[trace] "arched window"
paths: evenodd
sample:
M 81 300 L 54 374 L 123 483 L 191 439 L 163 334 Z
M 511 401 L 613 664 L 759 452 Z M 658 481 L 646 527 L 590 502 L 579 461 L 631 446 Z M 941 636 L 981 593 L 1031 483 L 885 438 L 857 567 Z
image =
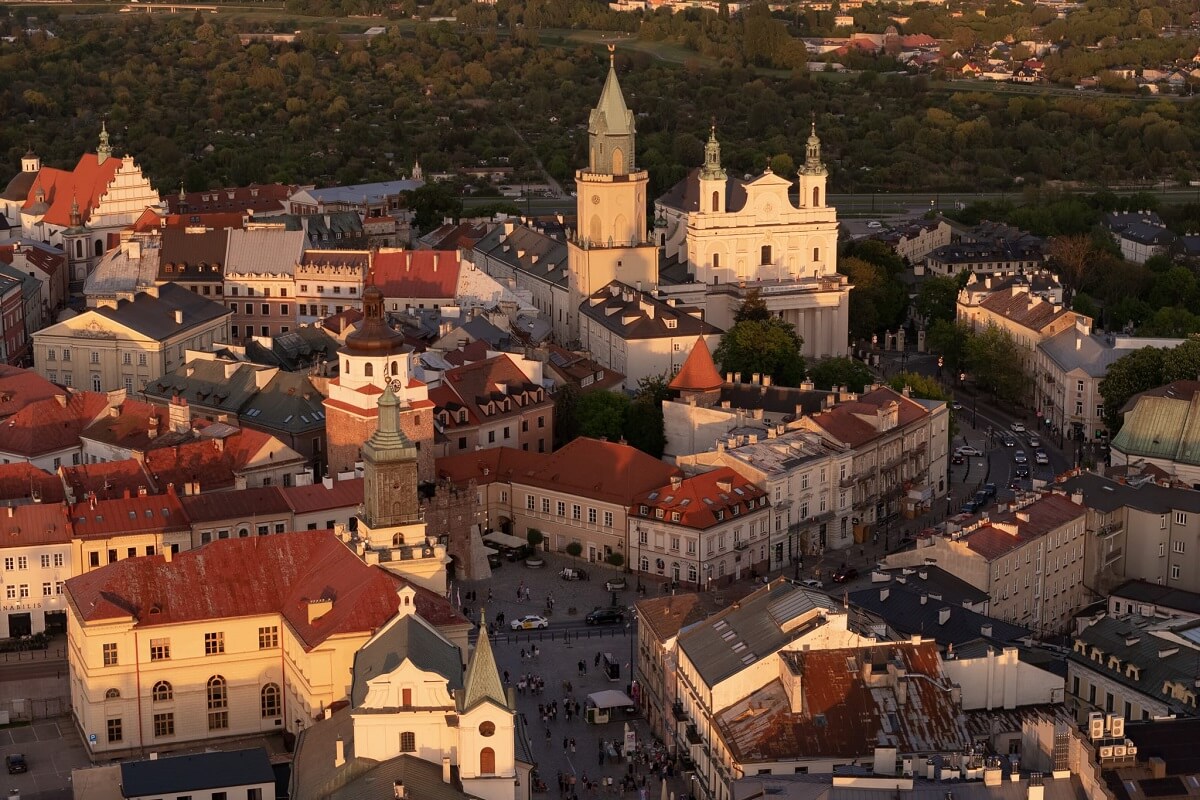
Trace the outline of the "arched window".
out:
M 619 149 L 614 149 L 612 157 L 612 174 L 617 175 L 621 175 L 625 174 L 625 169 L 623 152 Z
M 347 375 L 351 373 L 350 366 L 350 362 L 347 360 L 345 363 L 343 368 L 343 372 Z
M 772 249 L 771 245 L 763 245 L 761 248 L 761 259 L 760 263 L 763 265 L 767 265 L 772 263 Z
M 95 242 L 95 254 L 97 257 L 102 256 L 104 251 L 103 247 L 103 243 L 100 239 Z
M 820 187 L 814 187 L 812 195 L 813 197 L 812 203 L 813 207 L 820 207 Z
M 152 689 L 152 698 L 154 702 L 165 702 L 173 699 L 173 689 L 171 684 L 166 681 L 160 681 L 155 683 Z
M 392 361 L 390 367 L 390 373 L 394 376 L 398 375 L 398 361 Z
M 495 774 L 495 751 L 491 748 L 483 748 L 480 752 L 480 773 L 485 775 L 490 774 Z
M 221 676 L 217 675 L 210 678 L 207 683 L 207 706 L 209 710 L 227 708 L 228 704 L 227 685 L 225 679 Z
M 404 537 L 402 533 L 397 533 L 393 535 L 393 546 L 400 546 L 404 544 Z
M 820 248 L 813 248 L 813 262 L 819 262 L 820 258 Z
M 715 270 L 720 268 L 720 258 L 719 253 L 712 253 L 712 268 Z
M 261 694 L 261 716 L 264 718 L 276 718 L 281 716 L 281 694 L 279 686 L 273 683 L 269 683 L 262 687 Z
M 415 741 L 415 732 L 402 732 L 400 735 L 400 752 L 407 753 L 416 752 Z
M 105 696 L 105 700 L 116 699 L 120 699 L 120 691 L 115 688 L 111 688 L 106 691 Z
M 720 211 L 719 196 L 719 191 L 713 190 L 711 198 L 711 211 L 715 213 Z
M 373 364 L 369 362 L 364 365 L 364 376 L 369 377 L 373 377 Z

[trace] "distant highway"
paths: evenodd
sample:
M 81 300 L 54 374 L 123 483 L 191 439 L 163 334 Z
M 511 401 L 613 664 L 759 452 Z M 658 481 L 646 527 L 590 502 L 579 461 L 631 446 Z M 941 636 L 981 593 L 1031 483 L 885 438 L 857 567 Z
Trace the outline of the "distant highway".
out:
M 844 216 L 885 216 L 904 215 L 929 210 L 952 211 L 976 202 L 1008 200 L 1020 204 L 1023 194 L 1016 190 L 1004 192 L 943 192 L 933 191 L 894 193 L 885 192 L 829 194 L 828 201 Z M 575 198 L 569 196 L 553 198 L 540 196 L 527 198 L 467 197 L 463 199 L 465 210 L 497 202 L 509 202 L 519 207 L 523 213 L 538 215 L 560 213 L 571 214 L 575 213 Z M 1172 187 L 1165 190 L 1151 187 L 1133 188 L 1124 187 L 1108 189 L 1121 196 L 1142 192 L 1153 195 L 1162 204 L 1175 205 L 1191 202 L 1200 203 L 1200 187 Z M 1101 186 L 1078 190 L 1082 193 L 1101 191 Z

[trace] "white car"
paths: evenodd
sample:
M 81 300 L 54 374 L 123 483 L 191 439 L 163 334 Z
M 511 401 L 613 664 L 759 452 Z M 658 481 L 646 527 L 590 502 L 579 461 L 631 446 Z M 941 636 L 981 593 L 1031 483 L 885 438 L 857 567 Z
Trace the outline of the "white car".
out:
M 882 227 L 881 221 L 873 220 L 867 223 L 867 227 L 871 229 L 877 229 Z
M 823 589 L 823 584 L 821 581 L 813 579 L 804 579 L 800 581 L 802 586 L 813 589 Z
M 1045 465 L 1049 463 L 1048 455 L 1043 451 L 1039 450 L 1035 452 L 1035 462 L 1040 465 Z
M 1040 438 L 1036 436 L 1029 436 L 1029 443 L 1032 448 L 1036 449 L 1040 447 Z
M 1026 433 L 1026 428 L 1022 423 L 1018 422 L 1014 422 L 1010 425 L 1010 429 L 1015 433 Z
M 984 454 L 979 450 L 972 446 L 967 445 L 957 448 L 955 452 L 963 456 L 974 457 L 982 456 Z
M 511 621 L 511 629 L 516 630 L 544 629 L 548 627 L 548 619 L 537 615 L 528 615 Z

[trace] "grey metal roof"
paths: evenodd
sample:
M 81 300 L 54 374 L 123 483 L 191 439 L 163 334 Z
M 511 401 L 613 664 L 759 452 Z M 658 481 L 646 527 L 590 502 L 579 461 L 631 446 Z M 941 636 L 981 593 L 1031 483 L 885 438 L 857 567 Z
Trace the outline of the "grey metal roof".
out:
M 316 200 L 326 204 L 345 204 L 350 205 L 366 203 L 372 204 L 381 202 L 392 196 L 417 189 L 425 185 L 423 180 L 399 180 L 329 187 L 318 189 L 308 189 L 308 194 Z
M 225 787 L 268 783 L 274 785 L 275 778 L 267 752 L 262 747 L 232 751 L 217 751 L 121 763 L 121 778 L 123 793 L 125 797 L 184 794 L 188 792 Z
M 491 231 L 476 243 L 474 250 L 484 254 L 491 259 L 538 280 L 557 286 L 567 287 L 568 247 L 563 241 L 522 225 L 515 225 L 510 233 L 503 224 Z
M 1076 667 L 1090 670 L 1187 715 L 1195 714 L 1195 708 L 1184 704 L 1163 691 L 1169 682 L 1178 682 L 1193 688 L 1200 659 L 1200 651 L 1180 643 L 1180 637 L 1166 638 L 1159 634 L 1170 628 L 1136 617 L 1105 617 L 1085 628 L 1074 636 L 1088 645 L 1086 654 L 1072 650 L 1068 657 Z M 1093 646 L 1101 652 L 1101 661 L 1097 662 L 1091 657 Z M 1119 658 L 1119 667 L 1114 669 L 1108 666 L 1110 657 Z M 1134 664 L 1139 670 L 1131 674 L 1127 667 Z
M 1136 602 L 1153 604 L 1160 607 L 1196 614 L 1200 614 L 1200 594 L 1170 587 L 1143 580 L 1131 580 L 1112 590 L 1109 596 Z
M 782 623 L 819 608 L 833 610 L 837 606 L 828 596 L 798 587 L 783 578 L 775 581 L 680 634 L 679 645 L 700 675 L 710 687 L 744 669 L 751 663 L 772 654 L 788 642 L 800 637 L 824 622 L 818 621 L 784 631 Z
M 1029 629 L 981 614 L 948 602 L 929 599 L 927 595 L 922 603 L 922 593 L 893 584 L 889 586 L 860 590 L 849 594 L 849 601 L 879 618 L 896 633 L 907 636 L 919 635 L 937 642 L 940 647 L 954 646 L 959 647 L 975 640 L 983 639 L 1004 645 L 1032 635 Z M 949 610 L 949 615 L 945 622 L 940 621 L 943 610 Z M 991 632 L 984 633 L 988 625 Z
M 226 275 L 237 274 L 261 274 L 292 275 L 295 267 L 302 257 L 307 241 L 304 232 L 274 229 L 241 230 L 230 230 L 225 269 Z
M 600 325 L 616 333 L 623 339 L 647 339 L 719 334 L 721 329 L 689 313 L 695 309 L 683 306 L 673 306 L 647 292 L 641 292 L 619 281 L 613 281 L 592 294 L 579 305 L 579 312 Z M 675 327 L 668 327 L 669 320 L 674 320 Z
M 1117 482 L 1095 473 L 1082 473 L 1060 484 L 1068 493 L 1083 492 L 1084 507 L 1108 513 L 1123 507 L 1128 507 L 1147 512 L 1165 514 L 1176 510 L 1200 513 L 1200 492 L 1189 489 L 1163 487 L 1153 483 L 1138 485 Z
M 1163 348 L 1173 348 L 1183 343 L 1185 339 L 1120 336 L 1109 334 L 1099 334 L 1083 335 L 1070 328 L 1038 344 L 1039 348 L 1057 365 L 1067 373 L 1078 368 L 1090 376 L 1099 378 L 1106 375 L 1108 366 L 1132 352 L 1146 347 Z
M 937 566 L 922 566 L 920 567 L 905 567 L 877 570 L 892 577 L 891 584 L 903 586 L 909 591 L 928 594 L 933 600 L 954 605 L 987 603 L 989 599 L 988 593 L 978 588 Z M 875 584 L 876 588 L 888 584 Z
M 353 708 L 359 708 L 367 695 L 369 680 L 392 672 L 407 659 L 421 670 L 437 674 L 445 678 L 450 689 L 460 689 L 463 684 L 463 673 L 459 648 L 432 631 L 412 614 L 402 618 L 358 651 L 355 655 L 352 671 L 351 703 Z
M 157 297 L 147 292 L 138 292 L 132 301 L 126 300 L 119 301 L 116 308 L 106 307 L 94 308 L 89 311 L 159 341 L 222 317 L 232 316 L 232 312 L 221 303 L 215 302 L 174 284 L 165 284 L 157 289 Z M 176 323 L 175 311 L 183 311 L 183 323 Z

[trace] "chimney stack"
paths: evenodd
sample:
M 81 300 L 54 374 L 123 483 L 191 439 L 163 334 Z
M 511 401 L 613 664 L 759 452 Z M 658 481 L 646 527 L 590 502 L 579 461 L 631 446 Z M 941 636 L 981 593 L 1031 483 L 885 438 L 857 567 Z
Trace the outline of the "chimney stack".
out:
M 448 784 L 452 783 L 451 764 L 449 756 L 442 756 L 442 779 L 444 783 Z
M 341 736 L 338 736 L 335 743 L 335 768 L 341 768 L 345 763 L 345 753 L 344 742 Z

